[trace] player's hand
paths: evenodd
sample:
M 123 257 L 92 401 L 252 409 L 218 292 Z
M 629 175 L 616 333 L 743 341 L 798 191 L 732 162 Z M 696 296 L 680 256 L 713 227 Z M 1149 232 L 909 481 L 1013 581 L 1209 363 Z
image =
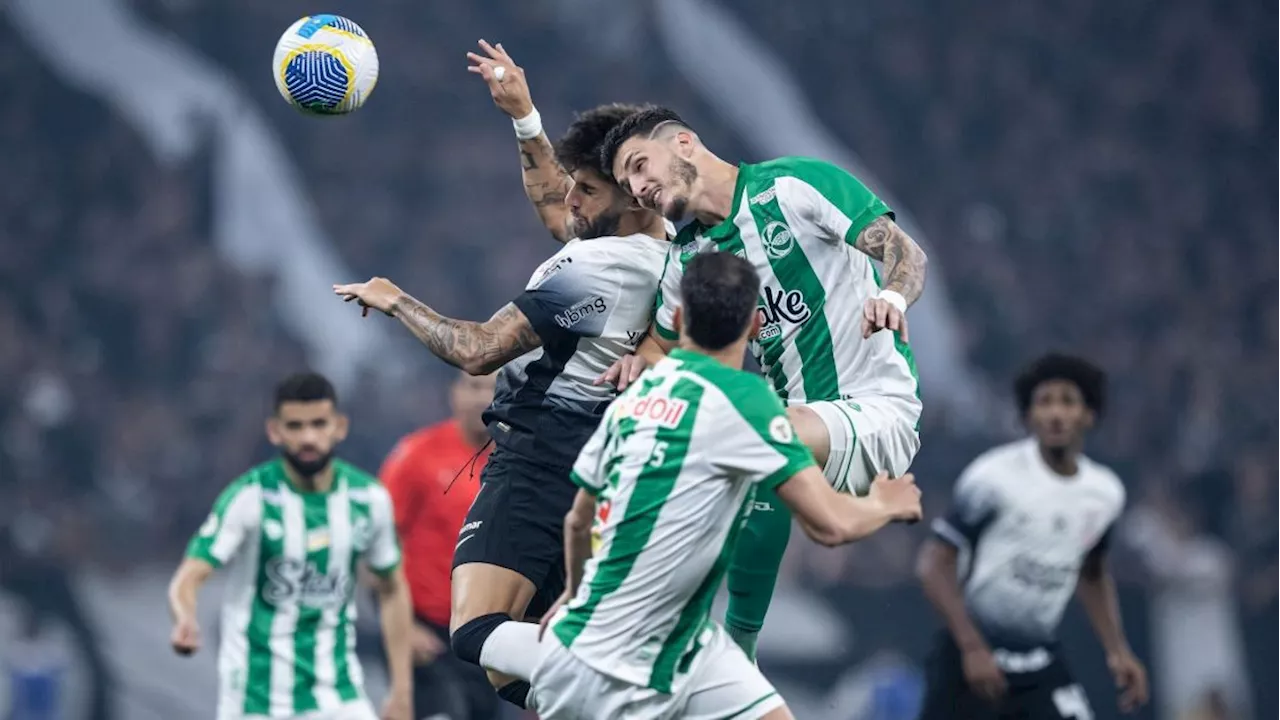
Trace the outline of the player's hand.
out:
M 356 299 L 363 309 L 362 316 L 367 316 L 369 309 L 375 309 L 392 317 L 395 303 L 403 296 L 403 291 L 390 281 L 381 277 L 375 277 L 366 282 L 350 284 L 334 284 L 333 289 L 336 295 L 342 296 L 345 303 Z
M 471 64 L 467 71 L 481 75 L 489 88 L 491 96 L 496 105 L 513 119 L 524 118 L 534 111 L 534 106 L 524 72 L 506 52 L 501 43 L 494 46 L 482 39 L 478 43 L 485 55 L 472 52 L 466 53 Z
M 393 692 L 388 695 L 383 705 L 380 720 L 414 720 L 413 713 L 413 702 L 412 695 L 407 692 Z
M 1108 656 L 1107 663 L 1120 693 L 1119 706 L 1122 712 L 1130 713 L 1145 705 L 1148 700 L 1148 682 L 1146 670 L 1142 664 L 1128 649 Z
M 992 652 L 986 648 L 964 651 L 962 658 L 962 665 L 965 678 L 973 692 L 980 697 L 990 702 L 996 702 L 1004 695 L 1007 689 L 1007 684 L 1004 674 L 999 667 Z
M 425 665 L 431 663 L 446 650 L 444 643 L 432 632 L 424 626 L 415 622 L 411 632 L 411 652 L 415 665 Z
M 919 521 L 922 517 L 921 491 L 915 483 L 913 474 L 908 473 L 898 478 L 890 478 L 887 472 L 881 471 L 872 481 L 868 494 L 869 498 L 880 505 L 890 516 L 893 520 L 911 523 Z
M 200 646 L 200 630 L 197 622 L 192 619 L 183 619 L 176 622 L 171 633 L 171 647 L 177 655 L 188 656 L 197 652 Z
M 641 375 L 647 367 L 647 362 L 643 356 L 638 354 L 629 354 L 621 357 L 594 381 L 594 385 L 614 384 L 619 392 L 624 390 Z
M 908 330 L 906 316 L 887 300 L 873 297 L 865 301 L 861 323 L 863 339 L 868 339 L 876 332 L 886 329 L 900 332 L 903 342 L 908 342 Z
M 540 620 L 540 624 L 538 639 L 541 641 L 548 627 L 551 620 L 556 614 L 562 606 L 566 604 L 571 598 L 567 588 L 561 595 L 550 607 Z

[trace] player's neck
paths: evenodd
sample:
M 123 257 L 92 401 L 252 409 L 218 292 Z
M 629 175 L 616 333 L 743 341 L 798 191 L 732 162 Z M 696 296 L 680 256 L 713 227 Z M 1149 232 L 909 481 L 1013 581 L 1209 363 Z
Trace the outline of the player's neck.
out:
M 1048 447 L 1042 444 L 1038 444 L 1038 451 L 1042 459 L 1048 468 L 1056 474 L 1065 477 L 1072 477 L 1076 475 L 1079 468 L 1078 460 L 1081 449 L 1075 445 L 1060 447 Z
M 740 341 L 719 350 L 711 350 L 698 345 L 687 338 L 682 338 L 680 346 L 686 350 L 707 356 L 728 367 L 739 370 L 743 369 L 743 360 L 746 348 L 746 340 Z
M 332 461 L 321 471 L 310 477 L 304 477 L 293 468 L 287 461 L 284 465 L 287 479 L 297 489 L 307 493 L 326 493 L 332 488 L 334 478 Z
M 693 214 L 698 221 L 709 226 L 717 225 L 733 214 L 733 204 L 740 168 L 711 155 L 706 168 L 699 168 L 699 181 L 702 188 L 695 198 Z

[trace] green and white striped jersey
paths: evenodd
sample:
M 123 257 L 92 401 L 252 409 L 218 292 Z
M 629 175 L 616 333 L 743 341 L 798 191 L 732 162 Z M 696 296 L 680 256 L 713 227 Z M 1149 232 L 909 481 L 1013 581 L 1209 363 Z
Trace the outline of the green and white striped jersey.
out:
M 709 611 L 758 483 L 772 489 L 815 462 L 809 451 L 795 436 L 782 404 L 760 376 L 727 367 L 704 355 L 676 348 L 615 400 L 580 455 L 570 476 L 576 484 L 597 496 L 600 546 L 586 565 L 584 579 L 576 595 L 554 619 L 553 632 L 568 650 L 595 670 L 633 684 L 667 693 L 675 693 L 701 644 L 702 632 L 710 628 Z
M 239 714 L 289 718 L 315 710 L 328 711 L 364 696 L 362 671 L 356 656 L 354 625 L 356 609 L 352 596 L 356 581 L 356 561 L 363 557 L 374 571 L 383 574 L 393 571 L 401 560 L 390 496 L 377 480 L 349 464 L 334 460 L 334 485 L 325 493 L 300 492 L 287 480 L 282 458 L 259 465 L 236 480 L 220 495 L 211 514 L 188 545 L 187 556 L 208 562 L 216 568 L 227 565 L 230 576 L 222 605 L 219 662 L 219 704 Z
M 830 163 L 807 158 L 787 157 L 759 164 L 741 164 L 730 217 L 712 228 L 695 221 L 684 227 L 670 247 L 655 311 L 655 329 L 666 339 L 675 339 L 674 310 L 681 304 L 680 285 L 685 265 L 701 252 L 729 251 L 753 263 L 762 280 L 758 305 L 762 329 L 751 351 L 780 396 L 789 404 L 880 396 L 901 396 L 918 405 L 919 383 L 911 348 L 895 333 L 881 332 L 864 341 L 860 328 L 863 302 L 879 292 L 880 280 L 871 259 L 852 246 L 862 229 L 891 210 L 856 178 Z

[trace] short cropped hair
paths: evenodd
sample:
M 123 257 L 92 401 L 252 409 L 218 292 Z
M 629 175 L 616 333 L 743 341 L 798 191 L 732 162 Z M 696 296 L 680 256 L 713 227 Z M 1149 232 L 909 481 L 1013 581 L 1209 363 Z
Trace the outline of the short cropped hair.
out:
M 727 347 L 741 338 L 750 326 L 756 311 L 760 280 L 753 266 L 746 260 L 728 252 L 715 252 L 698 255 L 686 266 L 680 287 L 683 300 L 683 323 L 685 332 L 692 341 L 702 348 L 714 351 Z
M 688 129 L 687 123 L 672 109 L 659 106 L 651 106 L 641 111 L 631 114 L 609 131 L 600 148 L 600 164 L 608 177 L 612 177 L 612 167 L 619 149 L 628 139 L 638 136 L 649 136 L 661 125 L 669 123 Z
M 1100 368 L 1083 358 L 1057 353 L 1050 353 L 1038 359 L 1026 368 L 1014 381 L 1014 391 L 1020 412 L 1025 415 L 1030 408 L 1036 388 L 1046 382 L 1054 380 L 1067 381 L 1077 386 L 1087 407 L 1100 417 L 1106 407 L 1106 374 Z
M 337 405 L 337 396 L 335 388 L 329 380 L 322 375 L 312 372 L 300 372 L 289 376 L 280 382 L 275 389 L 274 404 L 274 409 L 277 413 L 283 404 L 289 402 L 315 402 L 328 400 Z
M 619 103 L 612 103 L 595 107 L 578 115 L 555 146 L 556 158 L 560 165 L 569 173 L 582 169 L 594 170 L 609 178 L 608 169 L 600 167 L 600 148 L 610 131 L 629 116 L 644 110 L 649 106 Z

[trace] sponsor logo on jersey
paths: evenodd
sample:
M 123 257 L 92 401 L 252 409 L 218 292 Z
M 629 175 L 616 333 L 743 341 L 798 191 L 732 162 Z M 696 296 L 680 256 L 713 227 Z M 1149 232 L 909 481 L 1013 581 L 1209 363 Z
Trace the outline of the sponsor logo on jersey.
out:
M 607 522 L 610 515 L 611 505 L 611 501 L 606 499 L 599 502 L 597 506 L 597 511 L 592 525 L 591 534 L 591 542 L 593 553 L 598 553 L 602 544 L 602 529 Z
M 768 203 L 774 199 L 776 195 L 776 188 L 772 186 L 764 191 L 752 197 L 749 202 L 754 205 L 763 205 Z
M 607 306 L 603 298 L 594 296 L 579 302 L 555 316 L 555 322 L 565 329 L 569 329 L 585 319 L 594 315 L 602 314 L 607 311 Z
M 308 553 L 320 550 L 329 547 L 331 538 L 328 528 L 316 528 L 307 532 L 306 539 L 306 549 Z
M 643 339 L 648 330 L 640 330 L 638 331 L 626 331 L 627 337 L 627 344 L 634 349 Z
M 776 260 L 787 256 L 795 248 L 795 238 L 787 226 L 783 222 L 774 221 L 767 224 L 764 229 L 761 238 L 767 254 L 770 258 Z
M 553 275 L 565 267 L 573 262 L 572 257 L 567 256 L 559 258 L 552 258 L 545 262 L 535 273 L 531 286 L 535 287 L 540 285 Z
M 614 418 L 620 420 L 628 417 L 641 421 L 651 421 L 663 427 L 676 428 L 688 408 L 688 402 L 679 399 L 659 397 L 625 397 L 619 399 L 615 404 Z
M 295 602 L 303 606 L 319 608 L 336 608 L 344 605 L 349 595 L 351 580 L 345 573 L 324 573 L 313 563 L 289 558 L 273 557 L 267 561 L 265 566 L 266 582 L 262 590 L 262 596 L 268 602 L 277 606 L 291 602 Z
M 780 324 L 784 322 L 795 324 L 805 323 L 813 314 L 800 290 L 785 291 L 768 286 L 763 287 L 764 294 L 757 309 L 760 319 L 761 329 L 757 339 L 763 342 L 779 337 L 782 332 Z
M 784 414 L 771 419 L 769 426 L 769 432 L 771 437 L 777 442 L 787 444 L 792 442 L 794 435 L 793 427 Z

